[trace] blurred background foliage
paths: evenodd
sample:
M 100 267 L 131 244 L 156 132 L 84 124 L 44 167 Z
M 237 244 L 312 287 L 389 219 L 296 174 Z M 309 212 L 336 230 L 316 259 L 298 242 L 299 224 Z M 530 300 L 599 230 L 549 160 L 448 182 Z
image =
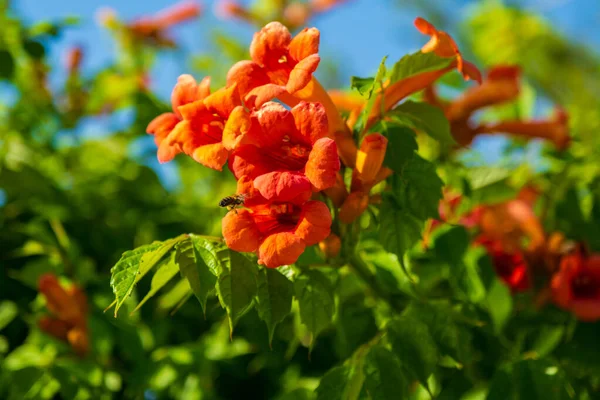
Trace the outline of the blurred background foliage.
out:
M 218 199 L 235 192 L 235 183 L 183 156 L 166 166 L 157 166 L 153 141 L 145 133 L 146 124 L 156 115 L 169 109 L 168 99 L 152 90 L 150 70 L 158 55 L 168 52 L 197 76 L 212 75 L 215 88 L 224 82 L 225 72 L 234 61 L 246 58 L 249 38 L 216 28 L 207 37 L 209 43 L 203 52 L 190 54 L 179 48 L 166 48 L 137 40 L 123 25 L 103 24 L 112 33 L 117 50 L 112 61 L 94 71 L 74 72 L 69 63 L 48 55 L 66 32 L 94 22 L 71 17 L 56 20 L 27 22 L 9 0 L 0 1 L 0 249 L 0 398 L 93 398 L 179 398 L 183 399 L 254 398 L 311 399 L 322 375 L 350 355 L 377 331 L 377 321 L 370 304 L 364 304 L 364 285 L 350 275 L 340 277 L 335 324 L 321 335 L 309 358 L 307 336 L 291 315 L 279 325 L 270 349 L 266 328 L 253 310 L 241 319 L 230 342 L 227 321 L 215 298 L 210 298 L 205 317 L 197 301 L 187 301 L 185 280 L 171 286 L 136 313 L 128 314 L 138 299 L 134 295 L 118 318 L 102 311 L 112 302 L 108 272 L 125 250 L 188 232 L 219 236 L 222 214 L 217 208 Z M 416 11 L 453 33 L 460 27 L 461 48 L 481 67 L 503 63 L 522 65 L 530 95 L 529 103 L 494 112 L 526 112 L 530 117 L 549 113 L 548 104 L 562 104 L 570 114 L 574 143 L 568 155 L 513 141 L 483 141 L 461 156 L 469 163 L 489 166 L 494 158 L 499 172 L 525 160 L 529 163 L 510 178 L 525 181 L 535 173 L 540 186 L 557 188 L 547 194 L 547 230 L 560 229 L 573 239 L 587 238 L 597 252 L 600 248 L 596 199 L 600 198 L 599 186 L 600 60 L 590 44 L 565 38 L 556 27 L 519 2 L 482 1 L 469 3 L 468 14 L 447 13 L 448 4 L 414 0 L 383 3 L 413 17 Z M 69 352 L 68 346 L 41 333 L 35 323 L 44 308 L 37 290 L 37 278 L 50 271 L 84 287 L 89 300 L 92 356 L 82 361 Z M 582 340 L 561 345 L 557 351 L 575 372 L 574 387 L 599 384 L 600 370 L 596 323 L 573 330 L 574 321 L 552 314 L 539 348 L 555 348 L 563 335 L 575 335 Z M 458 369 L 450 390 L 436 398 L 486 398 L 512 398 L 501 394 L 503 382 L 562 379 L 561 372 L 551 378 L 542 372 L 551 367 L 542 359 L 505 364 L 492 386 L 464 391 L 468 384 Z M 348 74 L 361 75 L 344 62 L 344 55 L 324 58 L 318 74 L 328 88 L 348 87 Z M 498 199 L 511 190 L 508 172 L 482 184 L 481 198 Z M 379 271 L 383 284 L 407 285 L 406 278 L 398 274 L 391 281 L 387 253 L 371 252 L 371 262 L 386 267 Z M 256 1 L 254 12 L 268 20 L 282 18 L 275 0 Z M 487 352 L 482 370 L 472 372 L 489 381 L 503 356 Z M 377 19 L 362 21 L 355 29 L 378 29 Z M 525 348 L 533 336 L 523 335 L 517 339 Z M 430 398 L 424 389 L 414 393 L 413 398 Z M 149 282 L 140 281 L 140 293 L 148 292 Z M 446 272 L 432 272 L 432 280 L 442 279 Z M 424 260 L 434 271 L 440 260 Z M 482 343 L 488 336 L 475 337 L 481 349 L 488 348 Z M 565 398 L 562 393 L 544 393 L 549 398 Z M 379 59 L 370 59 L 369 64 L 374 72 Z M 404 32 L 389 32 L 389 37 L 403 37 Z M 329 37 L 321 37 L 326 49 Z M 422 279 L 423 286 L 434 282 Z

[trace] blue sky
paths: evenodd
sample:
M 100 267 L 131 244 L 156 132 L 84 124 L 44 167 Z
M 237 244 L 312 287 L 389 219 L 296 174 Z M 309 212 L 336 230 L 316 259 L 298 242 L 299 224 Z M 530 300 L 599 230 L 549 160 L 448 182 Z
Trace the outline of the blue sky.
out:
M 419 11 L 410 7 L 397 7 L 398 2 L 406 4 L 407 0 L 350 0 L 331 11 L 312 20 L 311 25 L 321 29 L 321 54 L 324 59 L 333 59 L 341 68 L 341 76 L 344 82 L 349 82 L 350 75 L 367 76 L 372 75 L 383 55 L 389 55 L 391 61 L 399 59 L 402 55 L 416 50 L 428 40 L 415 30 L 412 23 Z M 171 0 L 13 0 L 13 4 L 19 14 L 31 23 L 73 15 L 81 18 L 81 24 L 70 29 L 49 49 L 52 62 L 59 63 L 68 47 L 81 43 L 85 49 L 84 72 L 97 70 L 110 63 L 115 51 L 115 43 L 108 32 L 96 23 L 95 14 L 102 6 L 115 9 L 120 18 L 127 20 L 143 15 L 152 14 L 176 2 Z M 534 11 L 551 22 L 555 28 L 571 39 L 594 48 L 600 47 L 600 0 L 505 0 L 511 4 L 516 4 Z M 173 35 L 188 54 L 201 54 L 209 51 L 211 31 L 217 28 L 230 32 L 249 44 L 255 28 L 236 21 L 218 19 L 213 12 L 214 0 L 196 0 L 205 7 L 203 16 L 198 20 L 173 29 Z M 161 97 L 167 99 L 178 76 L 183 73 L 188 73 L 192 70 L 178 55 L 167 52 L 160 56 L 152 71 L 151 78 L 152 89 Z M 459 22 L 465 18 L 477 1 L 461 0 L 422 0 L 441 6 L 450 23 L 446 28 L 450 33 L 457 32 Z M 479 150 L 485 150 L 486 158 L 493 152 L 497 158 L 502 138 L 491 138 L 476 144 Z M 54 73 L 51 77 L 51 83 L 61 84 L 64 77 Z M 98 131 L 99 127 L 88 124 L 83 130 Z

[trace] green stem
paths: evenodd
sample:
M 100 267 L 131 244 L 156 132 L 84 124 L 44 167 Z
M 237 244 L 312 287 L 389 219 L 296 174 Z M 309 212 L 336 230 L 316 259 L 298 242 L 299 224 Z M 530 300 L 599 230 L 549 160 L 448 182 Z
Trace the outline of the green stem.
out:
M 403 312 L 405 308 L 405 303 L 403 300 L 390 296 L 388 292 L 381 286 L 359 253 L 354 253 L 348 261 L 350 268 L 369 286 L 374 296 L 385 302 L 393 309 L 399 313 Z

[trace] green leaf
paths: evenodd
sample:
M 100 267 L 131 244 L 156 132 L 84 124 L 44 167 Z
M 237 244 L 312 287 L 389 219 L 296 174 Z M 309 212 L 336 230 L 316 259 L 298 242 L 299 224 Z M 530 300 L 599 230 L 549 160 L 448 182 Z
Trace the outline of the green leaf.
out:
M 367 95 L 367 98 L 370 98 L 372 94 L 374 83 L 375 82 L 374 78 L 363 78 L 352 76 L 351 79 L 351 88 L 356 88 L 361 95 Z
M 177 249 L 177 260 L 181 274 L 188 282 L 195 296 L 200 303 L 204 313 L 206 313 L 206 303 L 208 296 L 215 293 L 215 286 L 217 279 L 216 275 L 218 262 L 216 254 L 211 253 L 207 248 L 213 245 L 207 240 L 198 236 L 190 235 L 190 240 L 178 244 Z M 213 267 L 208 267 L 210 263 Z
M 156 242 L 151 244 L 145 245 L 133 250 L 125 252 L 115 266 L 111 268 L 111 280 L 110 284 L 115 295 L 116 302 L 115 309 L 115 318 L 117 315 L 118 311 L 125 301 L 131 294 L 136 283 L 149 271 L 161 261 L 173 248 L 177 243 L 185 239 L 187 235 L 182 235 L 176 238 L 167 240 L 163 242 Z
M 540 327 L 538 334 L 532 346 L 531 351 L 536 353 L 540 358 L 549 355 L 560 343 L 565 334 L 566 330 L 565 326 L 559 325 L 549 325 Z
M 179 267 L 177 261 L 175 252 L 171 252 L 168 258 L 163 259 L 158 265 L 158 268 L 152 278 L 149 292 L 144 297 L 134 309 L 132 313 L 138 310 L 153 296 L 173 278 L 176 276 L 179 271 Z
M 491 318 L 496 333 L 500 333 L 503 329 L 505 325 L 512 313 L 513 301 L 510 290 L 507 285 L 497 278 L 492 283 L 488 290 L 486 298 L 487 308 Z
M 276 325 L 284 319 L 291 312 L 291 308 L 294 290 L 293 283 L 289 280 L 276 269 L 263 268 L 258 271 L 257 284 L 258 284 L 257 299 L 257 311 L 260 318 L 266 323 L 269 334 L 269 343 L 271 343 Z
M 423 323 L 427 325 L 432 336 L 441 353 L 451 356 L 454 360 L 465 365 L 470 364 L 473 360 L 475 351 L 472 344 L 472 336 L 469 330 L 458 323 L 455 316 L 456 312 L 450 308 L 448 304 L 437 304 L 413 303 L 406 312 L 406 315 L 416 319 L 420 319 Z
M 393 192 L 399 206 L 416 217 L 423 220 L 430 218 L 439 218 L 438 208 L 442 195 L 442 189 L 444 183 L 437 174 L 435 165 L 415 154 L 405 165 L 399 173 L 392 176 L 391 180 Z
M 409 383 L 405 376 L 399 361 L 393 353 L 383 346 L 378 344 L 370 348 L 365 360 L 364 370 L 365 376 L 365 385 L 371 399 L 376 400 L 388 400 L 408 398 L 409 389 L 408 384 Z
M 362 386 L 363 374 L 356 368 L 348 366 L 338 366 L 328 371 L 322 378 L 316 390 L 317 396 L 317 400 L 357 400 L 361 392 L 360 390 Z
M 23 43 L 23 47 L 25 51 L 28 55 L 34 59 L 38 60 L 43 58 L 45 55 L 45 48 L 40 42 L 32 40 L 27 40 Z
M 445 116 L 443 111 L 439 108 L 426 103 L 408 100 L 394 108 L 388 115 L 392 117 L 394 121 L 401 124 L 423 132 L 442 143 L 447 144 L 454 144 L 455 142 L 451 134 L 449 123 Z
M 416 217 L 408 211 L 398 208 L 394 201 L 388 197 L 384 197 L 381 209 L 381 214 L 384 218 L 381 218 L 379 235 L 381 243 L 386 250 L 396 254 L 401 261 L 404 253 L 420 240 L 424 221 Z
M 5 50 L 0 50 L 0 78 L 10 80 L 13 76 L 15 68 L 15 64 L 12 55 L 9 51 Z
M 407 127 L 393 124 L 385 123 L 382 133 L 387 137 L 388 141 L 387 148 L 384 161 L 384 165 L 396 172 L 401 173 L 409 161 L 411 160 L 418 148 L 414 132 L 413 130 Z
M 343 301 L 338 299 L 338 307 L 336 313 L 335 328 L 336 326 L 336 336 L 335 347 L 337 352 L 341 358 L 347 358 L 362 344 L 367 342 L 376 335 L 378 330 L 375 319 L 373 315 L 373 310 L 364 304 L 364 288 L 360 287 L 361 293 Z M 339 290 L 337 294 L 341 297 Z M 357 277 L 354 274 L 349 276 Z
M 390 83 L 394 83 L 402 79 L 425 72 L 439 70 L 449 66 L 453 59 L 439 57 L 432 52 L 426 53 L 419 51 L 403 56 L 399 61 L 395 63 L 391 70 L 390 77 Z
M 1 302 L 0 303 L 0 330 L 4 329 L 5 327 L 9 325 L 12 321 L 18 314 L 18 309 L 15 303 L 11 301 L 6 300 Z
M 433 246 L 437 257 L 453 266 L 458 265 L 462 260 L 469 246 L 469 234 L 463 226 L 453 226 L 445 225 L 435 230 L 432 240 Z
M 240 253 L 234 251 L 227 248 L 223 248 L 217 252 L 218 260 L 220 265 L 216 287 L 218 298 L 223 308 L 225 308 L 229 319 L 230 329 L 230 335 L 232 335 L 234 326 L 242 315 L 246 313 L 252 307 L 254 298 L 257 291 L 256 277 L 257 273 L 257 268 L 250 260 Z
M 333 317 L 334 309 L 333 288 L 325 275 L 318 271 L 310 270 L 303 273 L 297 277 L 294 283 L 295 293 L 299 303 L 299 309 L 301 321 L 308 329 L 311 333 L 311 348 L 314 344 L 315 338 L 326 328 L 330 325 Z
M 378 96 L 372 96 L 373 91 L 381 90 L 383 86 L 383 80 L 387 72 L 385 65 L 386 59 L 387 61 L 387 56 L 384 56 L 379 66 L 376 74 L 373 79 L 373 83 L 371 87 L 367 92 L 367 97 L 369 100 L 366 105 L 363 111 L 361 120 L 359 126 L 357 127 L 360 131 L 365 126 L 369 116 L 376 101 Z
M 497 370 L 490 384 L 487 400 L 524 399 L 566 400 L 573 398 L 566 389 L 569 385 L 565 378 L 564 372 L 556 365 L 554 365 L 546 360 L 523 360 L 516 363 L 503 366 Z
M 276 400 L 311 400 L 315 398 L 315 392 L 305 388 L 297 388 L 276 398 Z
M 410 316 L 402 316 L 389 322 L 387 328 L 388 336 L 394 352 L 399 359 L 404 370 L 408 376 L 418 380 L 426 387 L 428 378 L 433 372 L 438 360 L 438 351 L 435 342 L 430 333 L 427 325 L 418 319 Z

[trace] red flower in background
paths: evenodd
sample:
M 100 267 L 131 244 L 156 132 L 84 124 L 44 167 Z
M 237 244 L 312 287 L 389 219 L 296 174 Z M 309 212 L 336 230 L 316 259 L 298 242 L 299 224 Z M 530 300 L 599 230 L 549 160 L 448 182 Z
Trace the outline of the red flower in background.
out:
M 329 236 L 332 219 L 329 209 L 324 203 L 317 201 L 308 201 L 301 205 L 289 203 L 272 203 L 259 201 L 258 204 L 246 204 L 247 209 L 230 211 L 224 218 L 222 222 L 222 230 L 227 246 L 234 250 L 244 252 L 257 252 L 259 259 L 259 264 L 263 264 L 269 268 L 273 268 L 294 263 L 304 251 L 306 246 L 315 245 Z
M 587 321 L 595 321 L 600 320 L 600 255 L 596 254 L 587 257 L 579 252 L 563 257 L 561 262 L 559 271 L 554 275 L 551 282 L 552 296 L 555 303 L 560 307 L 570 311 L 576 315 L 580 320 Z
M 528 267 L 522 251 L 518 250 L 507 251 L 500 241 L 491 239 L 482 235 L 475 240 L 475 243 L 484 246 L 492 260 L 493 265 L 496 273 L 510 288 L 514 292 L 523 291 L 529 289 L 530 283 L 528 273 Z
M 277 103 L 268 102 L 252 115 L 243 113 L 240 109 L 240 126 L 245 125 L 243 129 L 231 130 L 232 136 L 239 132 L 240 137 L 230 137 L 227 133 L 224 140 L 228 148 L 234 148 L 229 161 L 229 167 L 237 179 L 247 178 L 253 181 L 255 187 L 266 200 L 301 204 L 309 199 L 313 193 L 332 187 L 336 181 L 336 174 L 340 167 L 340 163 L 335 142 L 327 137 L 327 119 L 324 108 L 320 104 L 302 102 L 290 110 Z
M 160 162 L 166 162 L 171 160 L 178 154 L 183 152 L 198 162 L 212 169 L 221 170 L 227 160 L 228 152 L 222 144 L 223 129 L 226 122 L 233 109 L 241 103 L 235 87 L 223 88 L 211 94 L 209 89 L 210 78 L 206 77 L 198 84 L 191 75 L 181 75 L 178 80 L 171 97 L 173 113 L 164 113 L 155 118 L 147 127 L 147 132 L 155 136 L 155 142 L 158 146 L 158 158 Z
M 87 324 L 87 300 L 85 294 L 79 288 L 75 286 L 65 289 L 59 282 L 56 276 L 49 274 L 45 274 L 40 277 L 39 282 L 39 290 L 46 300 L 46 306 L 53 316 L 42 316 L 37 323 L 41 330 L 59 339 L 69 343 L 78 354 L 82 356 L 86 354 L 89 350 L 89 338 Z

